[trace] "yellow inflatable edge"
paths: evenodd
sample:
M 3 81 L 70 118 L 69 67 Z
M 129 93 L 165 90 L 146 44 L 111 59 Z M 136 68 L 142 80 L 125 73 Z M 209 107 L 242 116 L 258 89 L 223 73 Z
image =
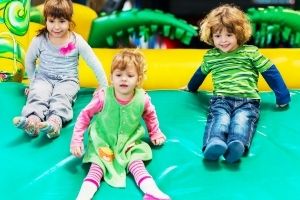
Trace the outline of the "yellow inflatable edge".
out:
M 148 90 L 167 89 L 178 89 L 186 85 L 195 71 L 201 63 L 203 55 L 208 50 L 204 49 L 141 49 L 146 58 L 148 70 L 146 79 L 142 87 Z M 276 65 L 281 73 L 287 85 L 291 89 L 300 89 L 300 49 L 294 48 L 276 48 L 272 49 L 261 49 L 260 51 Z M 93 20 L 97 18 L 97 14 L 90 8 L 74 3 L 74 20 L 76 24 L 74 31 L 80 34 L 87 40 L 92 22 Z M 95 76 L 92 71 L 80 57 L 79 66 L 79 75 L 81 87 L 97 87 L 98 85 Z M 120 50 L 118 49 L 99 49 L 95 48 L 94 51 L 103 65 L 108 78 L 110 80 L 110 67 L 113 56 Z M 25 51 L 26 51 L 31 40 L 43 25 L 31 22 L 29 29 L 25 36 L 16 36 L 16 39 Z M 205 90 L 213 90 L 212 82 L 210 74 L 199 89 Z M 264 79 L 260 76 L 258 84 L 259 90 L 264 91 L 270 90 Z M 11 60 L 3 61 L 2 58 L 1 63 L 5 68 L 11 64 Z M 7 31 L 7 30 L 4 24 L 0 24 L 0 32 Z M 42 11 L 44 5 L 39 5 L 38 8 Z M 24 83 L 27 83 L 25 79 Z
M 140 49 L 146 58 L 147 66 L 146 80 L 144 81 L 143 88 L 148 90 L 167 89 L 178 89 L 186 85 L 195 71 L 201 63 L 203 55 L 208 50 L 204 49 Z M 267 57 L 276 65 L 287 85 L 291 89 L 300 89 L 300 49 L 291 49 L 279 48 L 277 49 L 260 49 L 261 53 Z M 80 65 L 79 69 L 80 85 L 83 87 L 97 87 L 98 84 L 92 71 L 81 58 L 78 65 Z M 103 65 L 105 72 L 109 80 L 110 78 L 110 67 L 113 57 L 120 49 L 94 49 L 95 53 Z M 270 88 L 260 74 L 258 85 L 259 91 L 269 91 Z M 199 89 L 204 90 L 212 90 L 212 79 L 210 74 Z

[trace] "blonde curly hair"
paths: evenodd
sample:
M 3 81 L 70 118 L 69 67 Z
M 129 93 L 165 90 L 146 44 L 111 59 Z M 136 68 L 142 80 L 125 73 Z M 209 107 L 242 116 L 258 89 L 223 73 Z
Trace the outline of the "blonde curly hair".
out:
M 119 69 L 123 71 L 124 70 L 130 65 L 132 65 L 136 68 L 140 82 L 141 84 L 145 78 L 146 70 L 146 64 L 145 59 L 142 53 L 137 49 L 130 49 L 126 48 L 117 53 L 114 57 L 111 66 L 111 74 L 112 74 L 114 70 Z
M 235 34 L 237 41 L 238 45 L 245 44 L 250 38 L 252 34 L 251 24 L 245 13 L 240 9 L 236 6 L 227 4 L 224 4 L 210 11 L 208 15 L 200 22 L 199 26 L 200 30 L 199 32 L 200 40 L 210 45 L 214 46 L 212 35 L 215 33 L 222 31 L 223 28 L 226 28 L 228 32 Z

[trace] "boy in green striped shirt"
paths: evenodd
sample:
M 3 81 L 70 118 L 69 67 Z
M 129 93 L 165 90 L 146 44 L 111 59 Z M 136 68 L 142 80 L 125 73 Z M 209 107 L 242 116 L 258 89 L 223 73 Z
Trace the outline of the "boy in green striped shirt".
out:
M 195 93 L 204 80 L 208 73 L 212 73 L 213 85 L 214 86 L 213 95 L 210 101 L 210 106 L 203 141 L 203 148 L 204 158 L 208 160 L 218 160 L 222 154 L 227 162 L 232 163 L 240 160 L 241 156 L 249 150 L 259 117 L 260 98 L 257 85 L 259 73 L 260 72 L 270 87 L 274 91 L 276 98 L 276 103 L 279 108 L 287 107 L 290 101 L 290 94 L 279 72 L 275 66 L 269 59 L 260 54 L 257 47 L 245 44 L 251 36 L 251 26 L 244 12 L 235 6 L 226 4 L 213 9 L 200 24 L 200 39 L 214 48 L 207 51 L 203 58 L 202 64 L 194 74 L 188 84 L 187 90 Z

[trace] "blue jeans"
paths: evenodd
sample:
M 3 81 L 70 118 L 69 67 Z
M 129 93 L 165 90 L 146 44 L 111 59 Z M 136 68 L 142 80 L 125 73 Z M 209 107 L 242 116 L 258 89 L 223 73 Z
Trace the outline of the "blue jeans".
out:
M 210 105 L 203 141 L 203 151 L 208 143 L 209 143 L 211 138 L 217 137 L 223 141 L 227 144 L 234 140 L 238 140 L 242 142 L 245 146 L 247 151 L 249 149 L 256 127 L 259 117 L 260 99 L 253 99 L 233 97 L 216 96 L 212 96 L 210 100 Z

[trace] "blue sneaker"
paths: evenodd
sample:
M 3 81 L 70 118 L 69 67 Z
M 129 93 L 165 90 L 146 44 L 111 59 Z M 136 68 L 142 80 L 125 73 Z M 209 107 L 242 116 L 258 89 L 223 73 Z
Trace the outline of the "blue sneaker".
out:
M 233 163 L 239 160 L 242 156 L 245 150 L 244 144 L 240 141 L 239 140 L 235 140 L 228 143 L 228 148 L 224 155 L 225 160 L 230 163 Z
M 208 144 L 207 145 L 204 151 L 204 158 L 208 160 L 218 160 L 220 156 L 224 154 L 226 152 L 227 148 L 227 146 L 225 142 L 218 138 L 212 138 Z

